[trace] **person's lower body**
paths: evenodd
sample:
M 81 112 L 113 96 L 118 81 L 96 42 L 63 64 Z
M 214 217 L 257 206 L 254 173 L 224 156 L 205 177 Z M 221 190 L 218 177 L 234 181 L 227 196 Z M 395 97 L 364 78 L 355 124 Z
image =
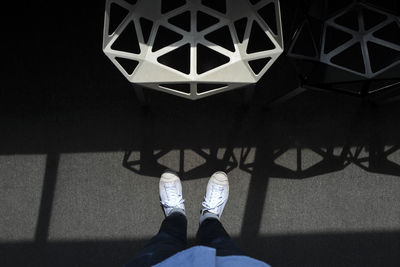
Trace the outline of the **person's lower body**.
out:
M 145 246 L 126 266 L 151 266 L 156 264 L 185 249 L 187 245 L 186 233 L 187 229 L 187 218 L 181 213 L 175 212 L 165 218 L 157 235 L 152 238 Z M 200 245 L 215 248 L 217 257 L 218 256 L 245 255 L 243 253 L 228 234 L 219 220 L 215 218 L 207 218 L 200 224 L 196 239 L 197 244 Z
M 145 246 L 126 266 L 149 266 L 154 265 L 185 249 L 187 245 L 187 221 L 182 196 L 182 190 L 179 178 L 173 173 L 167 172 L 162 175 L 160 182 L 160 195 L 161 201 L 166 217 L 163 222 L 157 235 L 152 238 Z M 226 174 L 222 172 L 216 172 L 211 178 L 207 187 L 207 190 L 201 213 L 199 229 L 197 233 L 196 240 L 199 245 L 216 248 L 216 256 L 244 255 L 226 231 L 219 220 L 228 197 L 229 191 L 229 186 Z

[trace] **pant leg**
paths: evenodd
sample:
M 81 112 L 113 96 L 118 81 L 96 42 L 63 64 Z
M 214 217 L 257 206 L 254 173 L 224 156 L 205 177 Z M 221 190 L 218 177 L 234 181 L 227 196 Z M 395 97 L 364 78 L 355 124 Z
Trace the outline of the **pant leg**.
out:
M 206 218 L 201 224 L 198 231 L 197 236 L 197 241 L 199 245 L 201 245 L 215 248 L 217 256 L 245 255 L 243 251 L 237 246 L 229 235 L 226 231 L 221 223 L 218 219 L 212 218 Z
M 134 257 L 125 267 L 138 266 L 149 266 L 154 265 L 175 254 L 180 251 L 185 249 L 187 244 L 187 221 L 186 216 L 178 212 L 174 212 L 169 216 L 165 218 L 163 222 L 157 235 L 152 238 L 144 247 L 142 250 L 137 253 Z

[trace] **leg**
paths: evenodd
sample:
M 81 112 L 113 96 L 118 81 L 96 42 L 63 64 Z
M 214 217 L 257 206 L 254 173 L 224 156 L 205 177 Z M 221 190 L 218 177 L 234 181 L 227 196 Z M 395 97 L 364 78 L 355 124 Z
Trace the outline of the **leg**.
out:
M 243 251 L 237 246 L 229 235 L 224 228 L 221 222 L 216 218 L 206 218 L 200 225 L 199 230 L 197 234 L 197 242 L 201 245 L 215 248 L 217 256 L 243 255 L 245 255 Z
M 283 96 L 276 99 L 271 102 L 267 103 L 267 106 L 271 108 L 273 108 L 289 100 L 306 91 L 306 89 L 302 87 L 299 87 L 294 90 L 288 93 Z
M 250 104 L 253 98 L 255 90 L 255 84 L 252 84 L 247 86 L 243 89 L 245 90 L 244 95 L 243 102 L 244 106 L 248 107 Z
M 167 258 L 186 248 L 187 242 L 186 234 L 187 230 L 187 220 L 185 215 L 179 212 L 174 212 L 164 219 L 164 220 L 157 235 L 152 238 L 145 246 L 126 266 L 151 266 L 162 261 Z
M 136 96 L 138 98 L 139 102 L 142 107 L 146 106 L 148 103 L 147 99 L 144 93 L 144 91 L 142 87 L 138 85 L 133 85 Z
M 173 171 L 167 171 L 162 174 L 159 185 L 161 203 L 166 217 L 161 226 L 158 234 L 151 239 L 145 246 L 125 267 L 136 266 L 151 266 L 156 264 L 175 254 L 180 251 L 185 249 L 187 244 L 187 222 L 184 204 L 184 200 L 182 197 L 182 186 L 179 177 Z

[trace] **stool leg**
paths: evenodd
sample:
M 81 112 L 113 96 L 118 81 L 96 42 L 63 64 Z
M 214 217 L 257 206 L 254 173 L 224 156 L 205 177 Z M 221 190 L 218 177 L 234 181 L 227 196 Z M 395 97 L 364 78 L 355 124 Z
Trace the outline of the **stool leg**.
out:
M 291 99 L 307 90 L 308 89 L 306 89 L 302 87 L 298 87 L 298 88 L 290 92 L 285 95 L 274 100 L 268 103 L 267 104 L 268 107 L 271 108 L 275 107 Z
M 252 101 L 254 95 L 255 89 L 255 84 L 253 84 L 246 86 L 244 89 L 244 98 L 243 105 L 245 106 L 249 106 L 251 101 Z
M 142 87 L 137 85 L 133 85 L 135 93 L 139 101 L 141 106 L 146 106 L 148 103 Z

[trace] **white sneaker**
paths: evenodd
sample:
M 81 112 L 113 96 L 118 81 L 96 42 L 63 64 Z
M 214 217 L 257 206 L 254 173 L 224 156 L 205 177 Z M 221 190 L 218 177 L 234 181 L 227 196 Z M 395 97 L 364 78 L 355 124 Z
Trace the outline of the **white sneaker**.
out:
M 185 212 L 184 200 L 182 197 L 182 187 L 181 182 L 177 174 L 171 171 L 165 171 L 161 176 L 159 184 L 160 197 L 160 201 L 162 205 L 166 216 L 169 216 L 173 212 L 180 212 L 186 215 Z
M 227 175 L 223 171 L 218 171 L 213 174 L 209 180 L 206 193 L 204 200 L 202 204 L 203 208 L 201 211 L 201 217 L 200 221 L 202 222 L 205 218 L 210 216 L 204 215 L 210 213 L 211 217 L 216 217 L 219 219 L 221 216 L 229 196 L 229 183 Z

